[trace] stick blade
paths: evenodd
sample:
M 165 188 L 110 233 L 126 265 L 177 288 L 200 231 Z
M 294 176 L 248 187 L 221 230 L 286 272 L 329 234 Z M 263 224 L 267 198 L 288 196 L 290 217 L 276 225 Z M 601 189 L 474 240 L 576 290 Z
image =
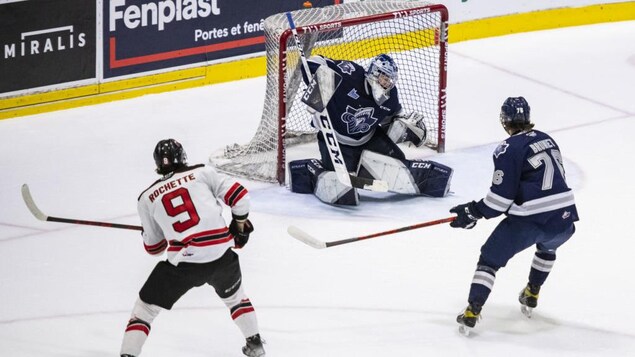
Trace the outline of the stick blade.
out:
M 315 238 L 297 227 L 293 226 L 289 226 L 287 230 L 288 234 L 294 238 L 316 249 L 322 249 L 327 247 L 325 242 L 320 241 Z
M 21 188 L 22 197 L 27 207 L 35 217 L 39 220 L 43 221 L 47 221 L 48 216 L 43 213 L 36 205 L 31 195 L 29 188 L 27 184 L 23 184 Z

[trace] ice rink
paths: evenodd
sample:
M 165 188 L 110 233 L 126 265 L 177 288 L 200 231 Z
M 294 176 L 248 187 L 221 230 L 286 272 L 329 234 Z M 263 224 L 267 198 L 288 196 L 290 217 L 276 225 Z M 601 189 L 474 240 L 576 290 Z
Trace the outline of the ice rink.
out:
M 409 157 L 435 160 L 455 168 L 451 195 L 443 199 L 363 194 L 360 206 L 346 209 L 324 205 L 311 195 L 295 195 L 282 186 L 242 180 L 252 195 L 251 219 L 256 229 L 248 245 L 239 251 L 247 293 L 256 309 L 269 357 L 432 356 L 635 356 L 635 283 L 635 236 L 630 220 L 635 220 L 635 190 L 632 185 L 635 119 L 635 21 L 529 33 L 449 45 L 447 152 L 441 155 L 427 149 L 407 149 Z M 139 232 L 36 221 L 20 198 L 20 186 L 28 182 L 35 201 L 48 215 L 137 225 L 136 197 L 157 178 L 151 153 L 157 140 L 172 137 L 183 143 L 192 164 L 206 162 L 211 152 L 234 142 L 249 142 L 260 121 L 265 82 L 263 77 L 16 119 L 0 120 L 0 356 L 117 357 L 126 323 L 140 287 L 159 258 L 145 254 Z M 521 316 L 516 295 L 526 283 L 533 251 L 519 253 L 497 276 L 495 287 L 482 313 L 483 319 L 469 339 L 458 334 L 455 316 L 464 309 L 480 247 L 500 219 L 482 220 L 470 231 L 441 225 L 322 250 L 313 249 L 288 236 L 286 228 L 293 224 L 326 241 L 362 235 L 449 216 L 450 206 L 483 197 L 490 186 L 493 148 L 506 137 L 497 118 L 504 98 L 522 95 L 529 100 L 536 128 L 550 133 L 560 145 L 569 183 L 574 190 L 581 219 L 575 236 L 558 251 L 558 259 L 531 320 Z M 240 356 L 244 340 L 212 288 L 195 289 L 155 320 L 143 356 Z

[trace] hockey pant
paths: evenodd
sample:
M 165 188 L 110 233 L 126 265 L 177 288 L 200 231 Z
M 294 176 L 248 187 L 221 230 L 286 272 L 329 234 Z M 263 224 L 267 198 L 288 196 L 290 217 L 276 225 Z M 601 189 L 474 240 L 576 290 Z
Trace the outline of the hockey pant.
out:
M 556 260 L 556 249 L 566 242 L 576 232 L 573 224 L 561 232 L 551 232 L 532 222 L 528 222 L 513 216 L 508 216 L 499 223 L 481 249 L 481 253 L 469 292 L 468 302 L 484 305 L 493 287 L 497 271 L 506 265 L 509 260 L 516 254 L 535 244 L 536 250 L 532 260 L 528 281 L 532 285 L 542 286 L 546 280 Z

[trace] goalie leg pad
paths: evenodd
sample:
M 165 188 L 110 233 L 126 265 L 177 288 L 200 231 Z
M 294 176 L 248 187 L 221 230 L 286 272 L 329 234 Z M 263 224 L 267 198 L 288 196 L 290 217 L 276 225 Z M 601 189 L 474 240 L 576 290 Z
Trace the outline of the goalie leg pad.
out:
M 409 164 L 410 171 L 417 183 L 420 193 L 420 194 L 432 197 L 444 197 L 449 193 L 451 180 L 453 173 L 453 169 L 447 166 L 434 161 L 420 160 L 406 160 Z
M 291 191 L 297 193 L 312 193 L 323 202 L 330 204 L 343 205 L 359 205 L 359 197 L 356 189 L 343 185 L 338 179 L 335 171 L 329 171 L 324 169 L 320 160 L 316 159 L 306 159 L 293 161 L 289 163 L 290 175 L 291 179 L 290 181 Z
M 305 194 L 314 192 L 314 174 L 310 172 L 307 166 L 308 163 L 316 159 L 305 159 L 303 160 L 297 160 L 289 162 L 290 184 L 290 188 L 292 192 L 297 193 L 301 193 Z
M 359 204 L 359 196 L 356 189 L 345 185 L 340 182 L 335 171 L 323 171 L 316 175 L 314 183 L 315 187 L 314 193 L 317 198 L 326 203 L 330 204 L 355 206 Z
M 415 195 L 422 195 L 434 197 L 444 197 L 449 191 L 453 169 L 433 161 L 417 160 L 401 160 L 369 151 L 363 151 L 361 158 L 358 173 L 360 177 L 370 178 L 387 182 L 389 191 L 397 193 Z

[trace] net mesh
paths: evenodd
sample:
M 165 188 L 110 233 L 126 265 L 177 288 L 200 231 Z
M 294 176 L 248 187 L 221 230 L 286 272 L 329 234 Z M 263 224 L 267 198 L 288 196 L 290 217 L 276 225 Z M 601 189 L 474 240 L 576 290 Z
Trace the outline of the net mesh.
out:
M 420 1 L 365 1 L 294 11 L 292 15 L 306 56 L 321 55 L 331 58 L 355 61 L 366 68 L 372 58 L 383 52 L 392 56 L 399 68 L 399 78 L 397 84 L 402 105 L 405 111 L 414 111 L 424 114 L 428 131 L 426 146 L 435 149 L 439 147 L 440 80 L 442 68 L 440 40 L 447 38 L 444 33 L 446 25 L 438 11 L 430 11 L 429 3 Z M 257 180 L 283 183 L 284 177 L 279 168 L 283 168 L 285 148 L 279 147 L 280 137 L 286 149 L 295 144 L 315 140 L 316 129 L 310 125 L 311 118 L 300 98 L 305 88 L 300 72 L 300 56 L 292 36 L 287 37 L 286 42 L 281 43 L 281 35 L 290 27 L 283 13 L 269 16 L 264 23 L 267 65 L 266 96 L 261 121 L 252 141 L 244 145 L 236 144 L 230 145 L 210 157 L 210 162 L 220 170 L 235 175 Z M 286 50 L 286 72 L 280 64 L 281 55 Z M 287 114 L 281 131 L 281 111 Z M 341 26 L 318 25 L 332 22 L 341 22 Z M 281 98 L 286 93 L 287 99 Z

